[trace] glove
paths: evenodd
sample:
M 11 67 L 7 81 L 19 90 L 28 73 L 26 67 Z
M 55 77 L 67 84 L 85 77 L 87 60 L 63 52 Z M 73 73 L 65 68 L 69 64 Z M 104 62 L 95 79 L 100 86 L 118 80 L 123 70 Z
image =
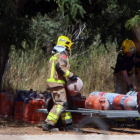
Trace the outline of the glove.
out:
M 69 79 L 73 81 L 77 80 L 77 77 L 79 76 L 74 75 Z
M 131 83 L 128 88 L 129 91 L 134 91 L 133 85 Z

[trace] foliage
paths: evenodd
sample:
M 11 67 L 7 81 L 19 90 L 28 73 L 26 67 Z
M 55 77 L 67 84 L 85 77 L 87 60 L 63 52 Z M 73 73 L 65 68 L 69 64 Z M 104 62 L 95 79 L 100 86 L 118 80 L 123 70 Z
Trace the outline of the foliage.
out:
M 53 12 L 50 14 L 45 14 L 43 17 L 39 12 L 36 17 L 32 18 L 32 21 L 30 25 L 30 35 L 34 38 L 35 42 L 35 48 L 44 48 L 48 50 L 50 49 L 50 51 L 47 51 L 48 55 L 56 43 L 56 41 L 59 35 L 67 35 L 67 29 L 66 27 L 64 18 L 61 17 L 61 15 L 56 13 L 57 12 Z
M 56 0 L 56 2 L 58 5 L 58 11 L 59 11 L 64 15 L 70 16 L 72 19 L 76 19 L 76 15 L 77 17 L 78 15 L 82 17 L 83 19 L 84 17 L 84 15 L 86 12 L 83 7 L 82 2 L 78 0 L 70 0 L 72 1 L 66 0 Z
M 96 37 L 99 36 L 99 44 L 96 48 L 104 44 L 105 48 L 109 50 L 114 50 L 115 45 L 108 49 L 107 41 L 115 42 L 118 49 L 120 45 L 125 38 L 135 39 L 134 32 L 132 32 L 133 27 L 135 26 L 139 27 L 140 17 L 139 19 L 140 13 L 139 14 L 140 6 L 140 1 L 138 0 L 103 0 L 68 0 L 23 0 L 15 0 L 17 1 L 9 0 L 0 0 L 0 41 L 2 45 L 4 51 L 6 52 L 5 48 L 8 48 L 8 54 L 13 44 L 16 48 L 16 50 L 21 48 L 25 49 L 22 44 L 24 42 L 30 46 L 36 49 L 44 48 L 48 50 L 49 48 L 53 47 L 55 43 L 57 38 L 60 34 L 64 34 L 70 37 L 74 41 L 74 45 L 71 58 L 73 58 L 81 53 L 86 55 L 89 50 L 91 45 L 97 42 Z M 4 66 L 0 72 L 0 85 L 1 83 L 1 76 L 3 73 Z M 0 60 L 6 59 L 9 57 L 5 57 L 0 56 Z M 4 62 L 0 64 L 0 65 L 4 65 Z M 1 54 L 5 54 L 2 51 Z M 95 46 L 91 46 L 94 48 Z
M 10 65 L 7 68 L 3 77 L 3 90 L 6 89 L 12 88 L 15 91 L 20 89 L 24 89 L 28 90 L 32 88 L 36 90 L 40 90 L 44 91 L 45 89 L 46 74 L 47 58 L 43 54 L 42 50 L 38 49 L 39 48 L 33 49 L 28 49 L 29 47 L 26 43 L 25 41 L 22 45 L 27 51 L 18 50 L 18 51 L 15 50 L 15 46 L 12 46 L 12 50 L 9 55 L 9 61 Z
M 113 70 L 110 68 L 115 66 L 116 58 L 117 54 L 115 50 L 115 48 L 116 47 L 112 47 L 112 46 L 116 45 L 108 42 L 107 44 L 108 48 L 108 49 L 113 48 L 114 48 L 114 49 L 111 49 L 109 53 L 101 44 L 100 46 L 98 42 L 97 42 L 90 46 L 89 51 L 88 51 L 84 54 L 78 55 L 78 56 L 73 58 L 70 62 L 71 62 L 71 70 L 77 75 L 81 78 L 84 84 L 84 87 L 81 93 L 87 96 L 90 93 L 94 91 L 101 91 L 114 92 L 114 83 Z
M 129 28 L 129 30 L 133 28 L 135 26 L 137 26 L 138 28 L 140 21 L 140 15 L 135 15 L 134 17 L 127 21 L 126 25 L 125 25 L 128 30 Z
M 28 32 L 27 30 L 29 27 L 28 23 L 29 21 L 25 18 L 19 18 L 19 19 L 13 15 L 17 14 L 16 13 L 15 6 L 13 2 L 9 0 L 5 1 L 1 1 L 0 8 L 0 14 L 1 12 L 0 21 L 0 31 L 1 29 L 0 36 L 0 40 L 5 43 L 7 47 L 10 47 L 11 44 L 15 44 L 17 46 L 21 46 L 21 41 L 25 39 L 26 36 L 29 40 L 31 39 L 29 35 L 28 36 Z
M 72 58 L 72 56 L 70 61 L 71 65 L 71 71 L 73 72 L 81 78 L 84 84 L 82 91 L 81 90 L 82 95 L 88 96 L 91 92 L 96 91 L 105 91 L 112 92 L 114 91 L 113 76 L 113 71 L 110 67 L 115 65 L 116 55 L 115 47 L 114 46 L 114 50 L 112 50 L 108 53 L 106 49 L 102 46 L 96 47 L 98 46 L 98 42 L 97 42 L 90 46 L 89 51 L 84 54 L 79 54 L 79 55 Z M 31 88 L 38 91 L 45 91 L 46 85 L 47 64 L 48 60 L 46 56 L 43 54 L 42 50 L 36 49 L 32 50 L 28 50 L 28 49 L 28 45 L 24 42 L 22 45 L 27 49 L 27 51 L 24 52 L 20 50 L 19 49 L 16 53 L 14 45 L 13 47 L 12 45 L 12 52 L 11 50 L 9 61 L 10 61 L 10 65 L 9 69 L 5 72 L 3 79 L 3 89 L 11 88 L 15 91 L 18 89 L 28 90 Z M 108 43 L 108 48 L 111 48 L 113 44 Z
M 100 34 L 101 43 L 105 44 L 109 39 L 113 42 L 115 39 L 119 45 L 123 39 L 128 38 L 132 38 L 132 32 L 126 29 L 125 27 L 130 28 L 139 22 L 139 15 L 140 1 L 138 0 L 131 1 L 131 0 L 126 1 L 122 0 L 106 0 L 102 1 L 100 0 L 96 1 L 86 0 L 88 1 L 82 0 L 51 0 L 53 1 L 47 0 L 34 0 L 32 1 L 26 0 L 24 4 L 19 0 L 15 1 L 11 0 L 4 1 L 0 0 L 1 5 L 0 6 L 1 19 L 0 23 L 0 27 L 2 30 L 0 37 L 4 37 L 2 39 L 8 40 L 9 44 L 16 44 L 16 46 L 20 44 L 21 40 L 27 39 L 28 40 L 32 40 L 29 34 L 29 30 L 30 18 L 34 18 L 39 11 L 43 15 L 51 13 L 57 10 L 61 15 L 60 19 L 65 19 L 66 20 L 65 24 L 69 25 L 76 24 L 80 21 L 86 23 L 86 27 L 85 36 L 87 40 L 85 44 L 88 45 L 92 44 L 95 37 Z M 13 39 L 12 34 L 15 34 Z M 61 21 L 60 24 L 64 24 Z M 49 19 L 51 23 L 51 18 Z M 136 3 L 134 6 L 134 2 Z

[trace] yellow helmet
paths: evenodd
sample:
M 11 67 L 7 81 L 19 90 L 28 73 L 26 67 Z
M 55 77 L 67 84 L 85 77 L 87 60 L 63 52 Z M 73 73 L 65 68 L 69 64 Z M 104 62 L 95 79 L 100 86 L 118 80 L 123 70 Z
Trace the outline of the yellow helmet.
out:
M 64 36 L 59 36 L 57 40 L 57 45 L 59 45 L 65 47 L 66 47 L 67 50 L 70 50 L 73 43 L 72 42 L 68 37 Z
M 122 49 L 123 53 L 130 52 L 132 52 L 136 50 L 136 47 L 133 41 L 128 39 L 125 39 L 122 43 Z

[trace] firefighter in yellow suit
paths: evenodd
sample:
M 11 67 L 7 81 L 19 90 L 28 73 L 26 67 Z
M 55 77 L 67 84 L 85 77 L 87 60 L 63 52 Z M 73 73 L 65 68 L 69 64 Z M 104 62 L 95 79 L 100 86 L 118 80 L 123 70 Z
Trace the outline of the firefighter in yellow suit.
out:
M 47 117 L 44 124 L 42 126 L 44 130 L 49 131 L 53 131 L 51 130 L 55 128 L 55 126 L 60 116 L 64 125 L 65 123 L 65 127 L 66 131 L 75 131 L 76 129 L 72 124 L 72 117 L 70 112 L 65 112 L 68 106 L 66 90 L 65 89 L 65 85 L 67 81 L 67 79 L 76 80 L 77 80 L 77 76 L 70 72 L 70 66 L 68 56 L 69 58 L 69 52 L 73 43 L 72 42 L 68 37 L 64 36 L 59 36 L 56 46 L 54 47 L 52 52 L 53 54 L 53 55 L 50 59 L 48 64 L 47 77 L 47 90 L 49 90 L 51 92 L 54 104 Z

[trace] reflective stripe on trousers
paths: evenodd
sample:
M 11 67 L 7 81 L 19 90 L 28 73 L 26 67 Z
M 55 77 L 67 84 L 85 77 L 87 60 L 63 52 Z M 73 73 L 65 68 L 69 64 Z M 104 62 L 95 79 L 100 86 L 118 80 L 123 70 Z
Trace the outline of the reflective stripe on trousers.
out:
M 72 123 L 72 119 L 71 112 L 65 112 L 61 114 L 61 118 L 64 125 L 65 124 Z
M 53 123 L 57 123 L 58 120 L 61 113 L 61 110 L 62 106 L 61 105 L 57 105 L 56 111 L 55 114 L 50 112 L 49 113 L 46 120 L 47 122 L 47 119 L 53 122 Z
M 54 87 L 56 88 L 51 88 L 50 91 L 51 92 L 54 104 L 52 110 L 51 108 L 50 112 L 47 117 L 45 121 L 54 126 L 57 122 L 60 116 L 61 116 L 62 122 L 66 124 L 69 123 L 71 123 L 72 122 L 71 117 L 72 119 L 71 115 L 72 114 L 68 112 L 64 112 L 68 107 L 67 102 L 67 98 L 66 91 L 64 87 Z

